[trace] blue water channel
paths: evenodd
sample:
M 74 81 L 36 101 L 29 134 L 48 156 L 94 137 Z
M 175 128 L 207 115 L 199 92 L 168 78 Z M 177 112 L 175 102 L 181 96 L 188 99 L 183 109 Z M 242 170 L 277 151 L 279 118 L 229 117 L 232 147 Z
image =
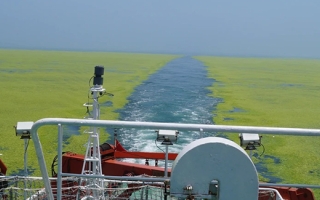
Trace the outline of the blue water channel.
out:
M 206 88 L 213 85 L 214 80 L 207 77 L 207 70 L 203 63 L 190 57 L 181 57 L 170 62 L 135 89 L 133 93 L 128 99 L 127 105 L 122 109 L 118 111 L 120 114 L 120 120 L 131 121 L 158 122 L 192 123 L 213 124 L 213 111 L 220 99 L 209 96 L 211 92 Z M 127 149 L 141 151 L 160 151 L 155 143 L 156 133 L 151 130 L 141 130 L 132 129 L 128 130 L 121 130 L 118 139 Z M 192 132 L 180 132 L 177 143 L 169 147 L 170 152 L 178 152 L 187 144 L 196 139 L 200 138 L 200 134 L 205 135 L 212 135 L 215 133 L 202 133 L 196 131 Z M 165 148 L 159 144 L 161 148 Z
M 120 120 L 129 121 L 160 122 L 189 123 L 214 124 L 213 119 L 213 114 L 217 104 L 222 100 L 218 98 L 215 98 L 207 88 L 213 85 L 215 80 L 207 77 L 207 70 L 203 63 L 191 57 L 181 57 L 170 62 L 166 65 L 135 89 L 132 95 L 128 98 L 128 102 L 124 108 L 118 111 L 120 114 Z M 156 134 L 154 130 L 128 129 L 119 129 L 118 140 L 123 144 L 126 149 L 134 151 L 143 151 L 158 152 L 166 148 L 156 141 Z M 170 152 L 179 152 L 185 146 L 191 142 L 201 137 L 213 136 L 218 133 L 210 132 L 200 133 L 200 131 L 186 131 L 179 134 L 178 141 L 168 148 Z M 265 164 L 262 160 L 256 164 L 257 170 L 266 178 L 271 182 L 281 182 L 280 178 L 272 176 L 268 171 Z M 242 111 L 235 108 L 232 112 Z M 253 155 L 257 157 L 257 152 Z M 275 162 L 276 165 L 281 162 Z M 158 164 L 163 166 L 163 163 Z

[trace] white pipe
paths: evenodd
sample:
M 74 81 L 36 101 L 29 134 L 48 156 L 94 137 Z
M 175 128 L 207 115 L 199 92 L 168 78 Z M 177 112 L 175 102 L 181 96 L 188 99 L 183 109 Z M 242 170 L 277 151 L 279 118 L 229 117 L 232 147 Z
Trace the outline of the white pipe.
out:
M 58 191 L 62 191 L 62 175 L 61 177 L 62 169 L 62 153 L 63 135 L 63 128 L 61 124 L 58 124 L 58 162 L 57 179 L 57 199 L 61 199 L 61 192 Z
M 167 178 L 168 176 L 168 146 L 170 145 L 166 145 L 165 161 L 165 172 L 164 177 Z

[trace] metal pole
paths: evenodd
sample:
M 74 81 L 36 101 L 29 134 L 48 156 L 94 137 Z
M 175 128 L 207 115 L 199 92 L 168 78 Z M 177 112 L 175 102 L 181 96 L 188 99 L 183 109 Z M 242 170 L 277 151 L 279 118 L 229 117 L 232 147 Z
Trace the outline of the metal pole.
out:
M 137 176 L 139 177 L 131 176 L 112 176 L 94 175 L 90 175 L 90 178 L 98 178 L 103 179 L 120 180 L 134 181 L 151 182 L 160 182 L 169 181 L 169 179 L 165 178 L 161 177 L 163 178 L 158 177 L 160 178 L 147 177 L 143 177 Z M 62 173 L 62 176 L 73 177 L 82 177 L 86 178 L 88 176 L 86 175 L 77 174 L 71 173 Z
M 10 190 L 9 194 L 10 192 L 10 200 L 14 199 L 13 198 L 13 194 L 12 190 L 13 190 L 11 186 Z
M 31 130 L 31 136 L 36 136 L 31 139 L 38 140 L 37 133 L 37 129 L 45 125 L 55 125 L 59 124 L 66 125 L 89 126 L 92 127 L 131 128 L 157 129 L 176 130 L 180 130 L 199 131 L 200 128 L 202 128 L 204 132 L 207 131 L 225 132 L 238 133 L 250 133 L 255 134 L 260 133 L 264 134 L 281 135 L 320 136 L 320 129 L 293 128 L 262 127 L 248 126 L 217 125 L 201 124 L 194 124 L 172 123 L 146 122 L 126 121 L 104 120 L 73 119 L 68 118 L 44 118 L 34 123 Z M 38 144 L 36 147 L 38 148 Z
M 166 149 L 165 160 L 165 176 L 163 177 L 167 178 L 168 176 L 168 145 L 166 145 Z
M 27 181 L 26 179 L 28 175 L 27 164 L 27 156 L 28 140 L 30 139 L 24 139 L 24 173 L 25 177 L 24 182 L 24 199 L 28 198 L 27 197 L 26 191 L 27 187 Z
M 203 136 L 203 130 L 204 129 L 200 128 L 200 138 L 204 137 Z
M 167 182 L 164 182 L 164 200 L 167 200 L 167 195 L 168 197 L 167 192 Z
M 42 147 L 39 139 L 37 131 L 38 127 L 35 127 L 34 130 L 31 130 L 32 139 L 33 139 L 36 152 L 40 168 L 41 174 L 42 175 L 45 187 L 46 195 L 47 193 L 48 200 L 54 200 L 50 183 L 49 177 L 47 172 L 47 168 L 46 168 L 44 156 L 42 151 Z M 33 129 L 34 125 L 32 128 Z
M 61 124 L 58 124 L 58 168 L 57 173 L 57 199 L 59 200 L 63 198 L 61 198 L 62 186 L 62 175 L 61 177 L 62 169 L 62 152 L 63 134 L 63 128 Z
M 148 200 L 148 184 L 146 187 L 146 195 L 145 199 Z

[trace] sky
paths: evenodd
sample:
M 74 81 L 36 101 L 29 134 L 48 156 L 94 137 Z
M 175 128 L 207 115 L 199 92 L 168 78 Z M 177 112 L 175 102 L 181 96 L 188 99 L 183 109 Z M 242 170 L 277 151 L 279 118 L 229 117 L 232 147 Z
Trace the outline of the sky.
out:
M 92 1 L 84 0 L 56 0 L 52 1 L 38 0 L 21 1 L 17 0 L 0 0 L 0 48 L 10 48 L 58 50 L 96 51 L 155 53 L 167 53 L 193 55 L 277 57 L 320 58 L 320 0 L 315 0 L 260 1 L 256 0 L 156 0 L 96 0 Z

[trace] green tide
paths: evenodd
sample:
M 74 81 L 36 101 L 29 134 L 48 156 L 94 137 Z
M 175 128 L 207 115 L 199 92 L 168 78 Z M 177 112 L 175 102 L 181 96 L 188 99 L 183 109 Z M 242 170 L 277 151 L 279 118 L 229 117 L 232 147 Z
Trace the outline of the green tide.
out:
M 218 104 L 217 109 L 214 114 L 214 123 L 221 125 L 236 125 L 276 127 L 305 128 L 320 128 L 319 113 L 320 115 L 320 60 L 286 59 L 237 58 L 219 57 L 208 57 L 202 56 L 196 58 L 204 62 L 208 69 L 208 76 L 216 80 L 210 89 L 213 96 L 221 98 L 221 103 Z M 273 156 L 280 159 L 279 164 L 265 156 L 255 159 L 256 162 L 261 161 L 267 166 L 268 170 L 273 176 L 281 178 L 284 183 L 318 184 L 320 179 L 320 172 L 319 167 L 320 159 L 317 150 L 320 145 L 320 137 L 263 135 L 262 142 L 265 147 L 265 151 L 264 155 Z M 230 138 L 239 143 L 238 134 L 233 134 Z M 265 181 L 269 181 L 266 177 L 261 179 Z M 319 191 L 316 191 L 316 195 L 320 197 Z
M 94 66 L 101 65 L 105 67 L 104 86 L 107 92 L 114 94 L 113 98 L 106 96 L 100 99 L 100 103 L 111 101 L 113 105 L 101 107 L 101 119 L 115 119 L 119 117 L 116 111 L 121 108 L 127 103 L 127 99 L 136 87 L 171 60 L 178 57 L 177 55 L 138 54 L 120 53 L 43 51 L 20 50 L 0 50 L 0 99 L 1 103 L 0 112 L 0 148 L 1 158 L 7 165 L 9 169 L 8 174 L 16 173 L 23 167 L 24 142 L 15 136 L 14 126 L 19 121 L 36 121 L 42 118 L 56 117 L 71 118 L 81 118 L 86 116 L 86 108 L 81 105 L 88 101 L 89 81 L 93 75 Z M 222 99 L 214 111 L 213 122 L 220 125 L 236 125 L 301 128 L 319 128 L 320 98 L 320 60 L 244 58 L 214 57 L 206 56 L 194 57 L 203 62 L 207 67 L 209 77 L 216 80 L 210 88 L 212 96 Z M 284 183 L 318 184 L 320 178 L 319 157 L 316 149 L 320 144 L 320 137 L 263 135 L 262 141 L 265 147 L 264 156 L 253 158 L 255 162 L 262 162 L 273 176 L 281 178 Z M 47 126 L 39 129 L 40 140 L 45 154 L 46 161 L 48 168 L 57 152 L 57 126 Z M 87 135 L 81 131 L 81 135 L 72 135 L 63 149 L 81 153 L 85 151 L 84 141 L 87 141 Z M 39 167 L 31 139 L 28 150 L 28 167 L 33 170 L 35 176 L 40 176 Z M 238 133 L 233 133 L 228 137 L 239 144 Z M 273 156 L 279 159 L 280 163 L 276 163 L 267 156 Z M 108 133 L 101 135 L 101 141 L 107 140 Z M 260 174 L 261 181 L 268 181 L 268 178 Z M 316 196 L 320 197 L 320 192 L 315 190 Z
M 15 173 L 24 168 L 23 167 L 24 141 L 15 136 L 15 131 L 13 127 L 19 121 L 36 121 L 43 118 L 59 117 L 68 118 L 83 118 L 86 114 L 86 108 L 82 105 L 88 101 L 89 81 L 93 75 L 95 66 L 100 65 L 105 67 L 104 82 L 104 87 L 107 92 L 114 94 L 113 97 L 104 96 L 98 101 L 103 102 L 112 101 L 112 106 L 108 107 L 104 106 L 101 111 L 101 119 L 117 119 L 118 117 L 116 110 L 121 108 L 127 103 L 127 99 L 133 91 L 136 86 L 140 84 L 168 62 L 179 56 L 173 55 L 137 54 L 90 52 L 33 51 L 29 50 L 0 50 L 0 97 L 1 101 L 0 114 L 0 153 L 2 153 L 1 159 L 5 162 L 8 168 L 8 174 Z M 47 126 L 39 129 L 39 136 L 45 156 L 47 166 L 51 166 L 51 163 L 57 151 L 57 128 L 52 126 Z M 65 146 L 63 150 L 70 150 L 83 153 L 85 150 L 84 141 L 87 141 L 87 134 L 80 134 L 69 137 L 69 145 Z M 30 169 L 34 170 L 34 175 L 40 175 L 38 164 L 32 141 L 31 139 L 28 149 L 28 165 Z M 104 142 L 107 138 L 107 134 L 101 134 L 100 140 Z

